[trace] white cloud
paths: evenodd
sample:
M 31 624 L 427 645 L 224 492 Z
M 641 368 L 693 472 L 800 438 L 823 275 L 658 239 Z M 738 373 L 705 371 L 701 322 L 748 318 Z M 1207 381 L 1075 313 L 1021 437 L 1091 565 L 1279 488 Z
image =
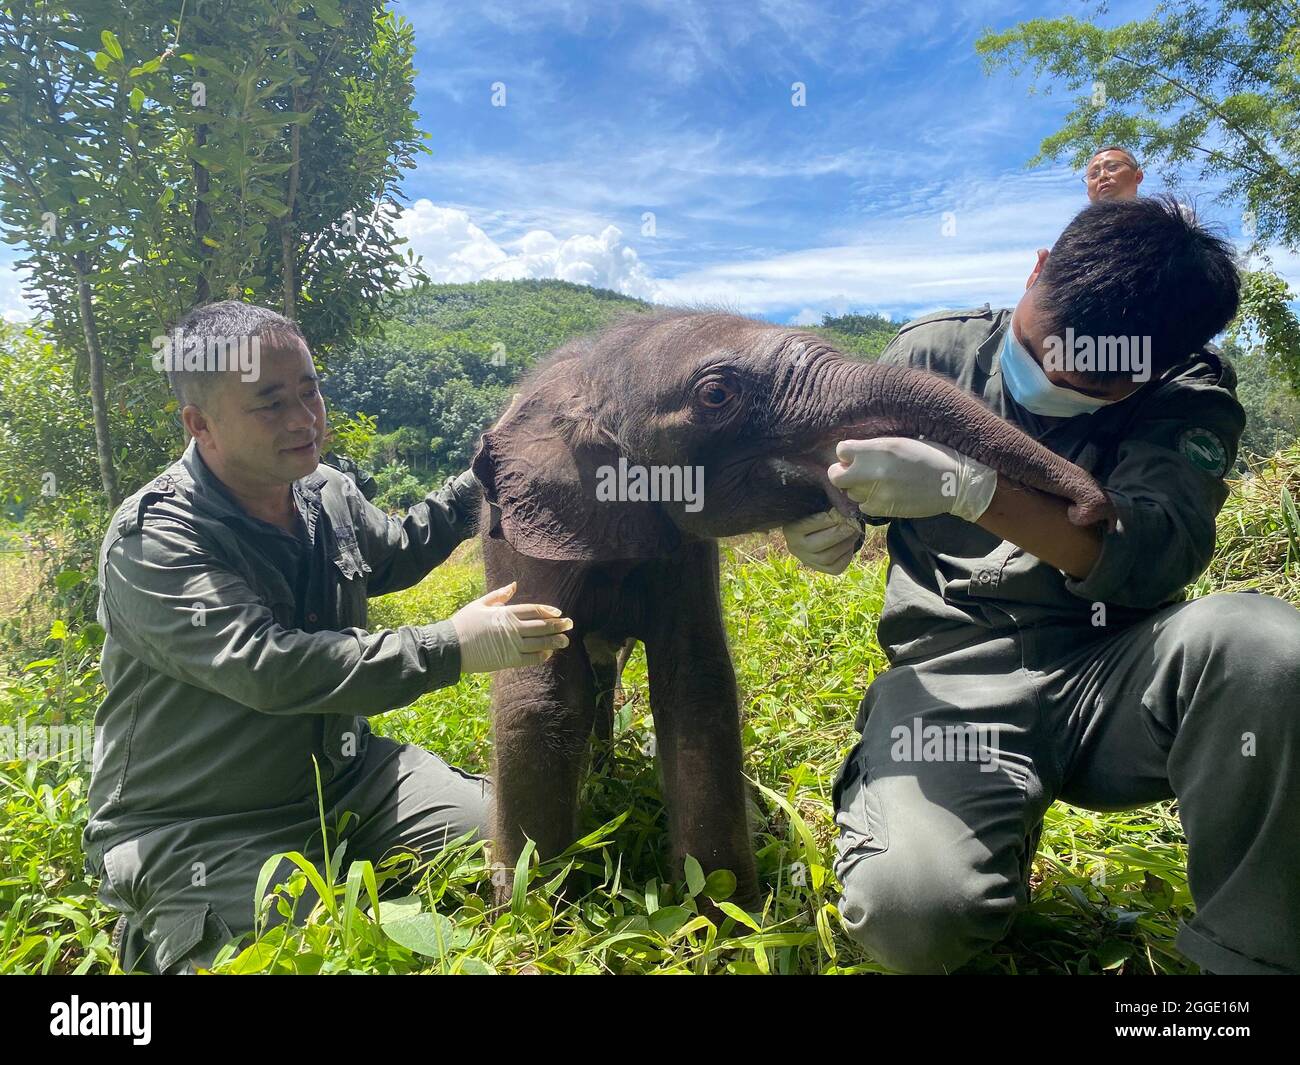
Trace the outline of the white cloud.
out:
M 425 270 L 435 282 L 457 283 L 488 279 L 552 278 L 608 289 L 627 295 L 650 300 L 657 298 L 658 284 L 649 276 L 636 250 L 625 242 L 618 227 L 606 225 L 598 235 L 577 234 L 561 238 L 544 229 L 532 229 L 516 240 L 498 243 L 473 222 L 465 210 L 439 206 L 423 198 L 404 211 L 395 226 L 422 258 Z
M 841 228 L 837 240 L 791 252 L 709 263 L 660 282 L 661 297 L 668 302 L 722 303 L 747 313 L 773 314 L 799 308 L 791 322 L 810 325 L 822 314 L 872 311 L 906 317 L 932 309 L 983 304 L 1008 305 L 1018 299 L 1035 261 L 1035 248 L 1050 245 L 1077 205 L 1051 189 L 1036 190 L 1018 182 L 1016 204 L 1010 207 L 989 189 L 958 203 L 943 197 L 920 197 L 903 209 L 877 215 L 870 224 Z M 945 237 L 945 210 L 955 213 L 955 232 Z
M 598 212 L 573 216 L 558 210 L 549 220 L 543 207 L 530 211 L 535 223 L 520 236 L 504 239 L 501 232 L 518 234 L 519 214 L 442 206 L 422 198 L 400 213 L 395 226 L 423 258 L 425 269 L 436 283 L 460 283 L 486 279 L 553 278 L 607 289 L 658 303 L 723 306 L 739 312 L 779 316 L 793 325 L 817 324 L 825 313 L 878 312 L 901 318 L 944 307 L 1011 304 L 1018 299 L 1038 248 L 1047 246 L 1082 203 L 1072 186 L 1066 187 L 1055 174 L 1040 172 L 960 185 L 961 195 L 944 186 L 914 189 L 912 198 L 875 213 L 868 224 L 840 224 L 817 245 L 774 255 L 759 250 L 748 254 L 724 240 L 710 243 L 706 262 L 673 269 L 671 277 L 655 277 L 618 226 L 604 224 Z M 34 315 L 11 259 L 0 258 L 0 319 L 23 322 Z M 1300 254 L 1276 247 L 1268 249 L 1275 269 L 1300 293 Z M 955 214 L 955 234 L 943 237 L 943 211 Z M 536 221 L 570 231 L 562 237 Z M 496 237 L 474 222 L 479 216 Z
M 397 233 L 406 238 L 417 253 L 422 256 L 424 269 L 436 283 L 461 283 L 480 280 L 486 271 L 507 259 L 507 255 L 485 232 L 472 222 L 466 212 L 437 206 L 427 199 L 420 199 L 410 208 L 402 211 L 395 223 Z
M 13 323 L 30 321 L 35 315 L 35 309 L 29 304 L 22 291 L 23 278 L 12 262 L 0 261 L 0 319 Z
M 404 213 L 398 227 L 409 236 L 431 276 L 440 281 L 470 281 L 480 279 L 554 278 L 605 288 L 659 303 L 689 306 L 708 305 L 781 318 L 795 325 L 819 324 L 823 313 L 874 312 L 903 318 L 945 307 L 1012 304 L 1019 298 L 1039 247 L 1049 246 L 1083 200 L 1051 175 L 1038 173 L 968 184 L 961 196 L 928 191 L 863 225 L 839 228 L 838 240 L 781 254 L 733 254 L 656 279 L 617 227 L 608 224 L 597 234 L 579 233 L 563 238 L 544 228 L 533 228 L 517 239 L 498 242 L 472 222 L 469 211 L 421 200 Z M 1295 285 L 1300 257 L 1272 248 L 1275 267 Z M 956 230 L 945 237 L 945 211 L 952 210 Z

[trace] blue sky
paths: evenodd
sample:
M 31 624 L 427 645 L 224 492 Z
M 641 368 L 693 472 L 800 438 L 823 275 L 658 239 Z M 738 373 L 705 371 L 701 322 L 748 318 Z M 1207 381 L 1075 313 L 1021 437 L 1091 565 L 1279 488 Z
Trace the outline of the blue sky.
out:
M 418 110 L 432 150 L 404 182 L 410 203 L 399 224 L 436 280 L 465 281 L 486 277 L 563 277 L 666 303 L 719 305 L 779 321 L 818 321 L 824 312 L 874 311 L 904 318 L 942 307 L 1014 303 L 1040 246 L 1047 246 L 1085 200 L 1078 173 L 1060 166 L 1024 167 L 1071 106 L 1065 94 L 1029 93 L 1029 79 L 984 74 L 973 43 L 982 30 L 1052 15 L 1090 16 L 1094 6 L 1070 0 L 1031 4 L 966 0 L 956 3 L 701 3 L 666 0 L 632 3 L 526 0 L 469 5 L 407 0 L 394 6 L 416 26 Z M 1239 211 L 1219 205 L 1193 175 L 1148 173 L 1144 193 L 1174 186 L 1239 238 Z M 0 314 L 21 313 L 16 274 L 0 258 Z M 1119 3 L 1104 18 L 1108 24 L 1147 13 L 1152 5 Z M 1294 285 L 1300 284 L 1300 258 L 1283 254 L 1273 258 Z M 806 84 L 806 107 L 791 106 L 793 82 Z M 493 83 L 505 84 L 505 107 L 492 106 Z

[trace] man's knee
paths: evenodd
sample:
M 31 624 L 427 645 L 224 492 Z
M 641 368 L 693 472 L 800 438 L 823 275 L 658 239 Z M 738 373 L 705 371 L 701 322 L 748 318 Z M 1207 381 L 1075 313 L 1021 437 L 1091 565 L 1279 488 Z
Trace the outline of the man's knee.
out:
M 904 866 L 885 853 L 861 861 L 841 873 L 843 892 L 839 907 L 847 933 L 886 969 L 905 974 L 934 974 L 954 971 L 976 955 L 1000 941 L 1008 931 L 1018 904 L 1013 886 L 984 875 L 963 875 L 957 871 Z
M 395 772 L 394 784 L 382 802 L 359 828 L 359 837 L 353 845 L 357 857 L 375 857 L 394 851 L 409 850 L 428 857 L 466 835 L 473 841 L 490 836 L 491 783 L 486 778 L 453 767 L 436 755 L 415 745 L 406 744 L 399 747 L 384 774 Z
M 1178 611 L 1176 622 L 1177 644 L 1209 665 L 1217 665 L 1237 678 L 1266 688 L 1281 684 L 1290 690 L 1300 675 L 1300 658 L 1291 653 L 1300 642 L 1300 610 L 1273 596 L 1244 592 L 1224 592 L 1187 602 Z
M 445 827 L 441 834 L 443 845 L 467 834 L 474 840 L 486 838 L 490 835 L 490 813 L 492 790 L 490 781 L 484 776 L 471 773 L 451 765 L 432 753 L 417 747 L 423 781 L 415 790 L 420 797 L 433 797 L 429 811 L 431 825 L 445 821 Z

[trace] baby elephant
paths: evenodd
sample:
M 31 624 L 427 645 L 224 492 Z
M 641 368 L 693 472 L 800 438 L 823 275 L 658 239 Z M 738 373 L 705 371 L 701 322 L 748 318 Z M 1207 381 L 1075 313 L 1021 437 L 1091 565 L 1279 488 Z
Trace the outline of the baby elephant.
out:
M 775 527 L 831 507 L 860 520 L 857 508 L 826 477 L 838 440 L 889 435 L 921 437 L 948 445 L 1020 484 L 1071 500 L 1070 519 L 1083 526 L 1109 517 L 1109 500 L 1088 474 L 1038 443 L 935 374 L 850 360 L 815 335 L 727 314 L 677 311 L 630 317 L 592 336 L 563 345 L 529 373 L 507 415 L 483 437 L 472 468 L 484 487 L 483 546 L 488 588 L 519 582 L 515 601 L 553 604 L 574 620 L 569 645 L 541 665 L 501 673 L 492 678 L 495 749 L 495 857 L 512 865 L 528 837 L 545 858 L 561 851 L 575 839 L 577 796 L 590 735 L 611 733 L 620 648 L 642 640 L 648 662 L 650 697 L 676 869 L 689 853 L 709 872 L 729 868 L 737 878 L 736 902 L 753 906 L 760 896 L 746 819 L 737 691 L 721 616 L 717 538 Z

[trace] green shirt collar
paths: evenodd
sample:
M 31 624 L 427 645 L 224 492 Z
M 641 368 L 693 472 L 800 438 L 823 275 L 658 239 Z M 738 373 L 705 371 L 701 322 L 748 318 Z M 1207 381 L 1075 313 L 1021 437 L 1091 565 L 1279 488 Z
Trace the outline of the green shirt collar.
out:
M 188 476 L 190 494 L 195 504 L 218 519 L 240 521 L 262 533 L 270 528 L 283 535 L 289 535 L 281 529 L 247 513 L 220 480 L 210 469 L 198 451 L 196 442 L 192 437 L 179 464 Z M 322 507 L 321 490 L 327 479 L 318 470 L 292 483 L 293 497 L 308 533 L 309 542 L 314 542 L 320 512 Z

